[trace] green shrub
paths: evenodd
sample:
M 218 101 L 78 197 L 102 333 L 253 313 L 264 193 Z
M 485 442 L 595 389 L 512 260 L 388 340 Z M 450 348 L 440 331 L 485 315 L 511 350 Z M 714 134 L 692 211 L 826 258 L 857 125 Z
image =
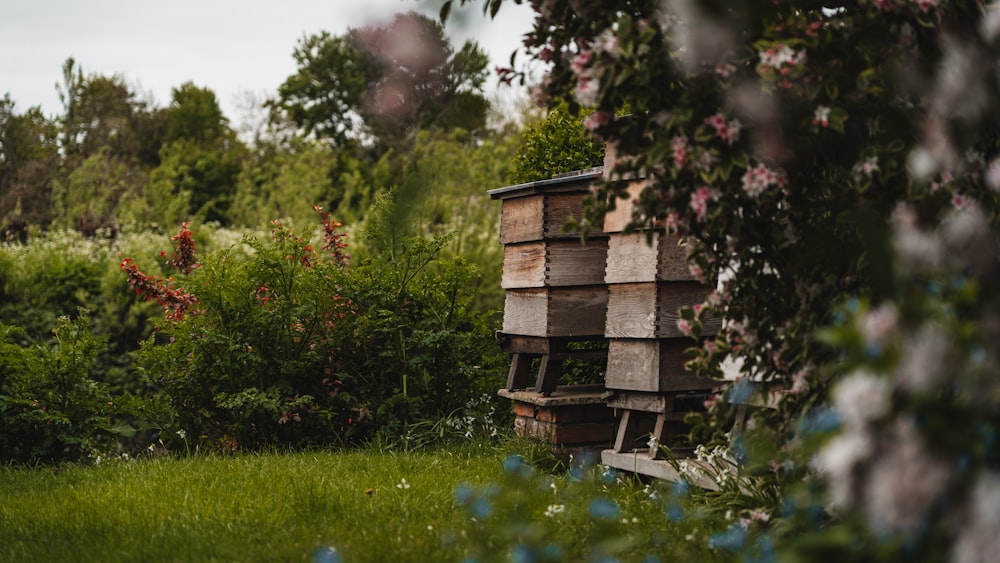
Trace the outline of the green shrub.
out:
M 523 183 L 551 178 L 557 174 L 599 166 L 603 163 L 604 145 L 587 136 L 583 123 L 587 110 L 582 110 L 575 116 L 571 114 L 567 104 L 563 103 L 553 108 L 548 114 L 545 120 L 525 128 L 520 148 L 515 156 L 510 178 L 513 183 Z
M 114 442 L 111 418 L 116 409 L 116 404 L 106 385 L 92 379 L 97 357 L 105 348 L 107 339 L 95 336 L 90 330 L 88 314 L 81 311 L 75 319 L 60 317 L 54 328 L 54 345 L 25 347 L 16 344 L 18 328 L 0 324 L 0 461 L 45 462 L 76 460 L 109 448 Z
M 166 280 L 146 276 L 128 259 L 122 264 L 135 291 L 162 303 L 168 320 L 160 332 L 144 342 L 135 357 L 142 375 L 159 385 L 175 414 L 163 439 L 182 436 L 195 445 L 209 449 L 256 449 L 271 445 L 308 445 L 358 443 L 377 433 L 402 434 L 411 423 L 444 418 L 487 388 L 494 390 L 500 381 L 487 382 L 493 364 L 483 364 L 482 357 L 498 356 L 488 323 L 490 315 L 470 313 L 468 285 L 476 271 L 457 259 L 429 267 L 446 240 L 407 239 L 396 253 L 381 254 L 349 269 L 337 223 L 325 218 L 322 251 L 277 222 L 269 241 L 244 237 L 249 253 L 224 250 L 208 254 L 199 265 Z M 175 258 L 192 237 L 182 229 Z

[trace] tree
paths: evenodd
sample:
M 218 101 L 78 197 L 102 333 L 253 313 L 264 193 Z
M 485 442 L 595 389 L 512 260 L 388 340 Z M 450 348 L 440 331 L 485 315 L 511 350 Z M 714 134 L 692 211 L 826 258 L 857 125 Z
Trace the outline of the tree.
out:
M 24 114 L 15 113 L 15 104 L 8 95 L 0 101 L 0 241 L 12 237 L 23 238 L 29 224 L 46 224 L 51 216 L 52 183 L 58 169 L 59 161 L 56 125 L 45 118 L 38 107 L 31 108 Z
M 205 220 L 229 223 L 228 210 L 235 192 L 245 150 L 230 127 L 218 104 L 215 94 L 210 89 L 200 88 L 189 82 L 173 90 L 171 104 L 163 111 L 164 143 L 159 150 L 160 165 L 152 171 L 149 188 L 154 203 L 154 213 L 162 211 L 157 219 L 171 225 L 197 216 Z
M 700 2 L 532 0 L 537 20 L 524 42 L 529 56 L 550 66 L 535 98 L 568 99 L 595 110 L 583 125 L 614 152 L 609 181 L 592 203 L 592 225 L 610 208 L 636 198 L 635 227 L 673 231 L 689 239 L 691 270 L 705 280 L 725 279 L 704 306 L 727 319 L 720 336 L 704 341 L 691 366 L 706 375 L 719 375 L 723 359 L 739 360 L 741 376 L 726 395 L 744 401 L 755 391 L 780 400 L 776 409 L 756 412 L 746 432 L 729 440 L 728 410 L 720 400 L 706 423 L 759 484 L 756 501 L 783 523 L 758 528 L 762 542 L 779 533 L 790 543 L 816 529 L 807 507 L 833 502 L 842 512 L 819 514 L 830 531 L 823 545 L 857 557 L 867 548 L 838 543 L 865 524 L 885 557 L 918 556 L 986 560 L 996 510 L 978 510 L 977 497 L 997 493 L 997 458 L 981 432 L 995 433 L 998 409 L 993 324 L 1000 311 L 995 288 L 997 215 L 1000 208 L 996 68 L 1000 12 L 974 1 L 874 0 L 863 2 Z M 916 393 L 907 382 L 908 354 L 918 354 L 916 335 L 937 325 L 961 330 L 936 339 L 935 361 L 954 365 L 960 390 L 940 380 Z M 814 430 L 832 405 L 854 442 L 822 442 Z M 863 417 L 864 432 L 852 430 L 843 395 L 877 403 Z M 629 194 L 620 179 L 632 174 L 649 179 L 643 194 Z M 921 488 L 909 490 L 898 483 L 916 484 L 904 459 L 929 471 Z M 817 451 L 826 452 L 826 471 L 817 474 L 810 463 Z M 850 368 L 867 369 L 871 377 L 842 377 Z M 486 0 L 483 8 L 495 13 L 503 0 Z M 979 240 L 958 254 L 956 240 Z M 966 436 L 951 448 L 941 436 Z M 628 118 L 613 119 L 616 110 L 631 107 Z M 914 274 L 913 261 L 935 262 Z M 518 70 L 507 69 L 504 78 L 517 80 Z M 896 486 L 873 493 L 876 482 Z M 696 321 L 698 312 L 688 310 L 685 320 Z M 830 497 L 814 494 L 828 485 Z
M 105 76 L 93 74 L 86 76 L 71 57 L 64 65 L 64 85 L 59 88 L 65 109 L 63 120 L 63 151 L 70 167 L 74 166 L 74 159 L 82 160 L 98 152 L 103 147 L 108 147 L 112 155 L 146 166 L 155 166 L 158 162 L 158 151 L 163 142 L 161 115 L 144 101 L 140 100 L 121 75 Z
M 293 54 L 299 70 L 281 85 L 272 107 L 286 114 L 303 131 L 341 147 L 350 142 L 372 143 L 383 148 L 396 145 L 421 128 L 463 128 L 476 131 L 484 126 L 487 103 L 482 93 L 488 59 L 475 42 L 466 42 L 458 52 L 454 52 L 440 24 L 424 16 L 412 12 L 399 15 L 387 26 L 351 29 L 343 36 L 333 36 L 326 32 L 302 38 Z

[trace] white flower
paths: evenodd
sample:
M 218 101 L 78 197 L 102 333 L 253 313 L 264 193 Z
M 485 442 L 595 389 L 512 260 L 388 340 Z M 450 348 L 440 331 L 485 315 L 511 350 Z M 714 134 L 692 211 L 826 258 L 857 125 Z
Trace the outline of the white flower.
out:
M 658 449 L 660 445 L 659 441 L 656 436 L 650 436 L 649 440 L 648 440 L 647 444 L 650 449 Z
M 854 429 L 861 428 L 887 413 L 891 405 L 891 390 L 888 379 L 874 374 L 865 370 L 859 370 L 852 373 L 842 380 L 833 390 L 833 403 L 848 428 Z
M 865 339 L 866 343 L 880 346 L 884 346 L 895 333 L 898 325 L 898 311 L 894 304 L 890 303 L 884 303 L 875 309 L 866 313 L 862 320 L 860 328 Z
M 969 495 L 969 503 L 966 516 L 959 530 L 958 538 L 953 547 L 952 561 L 956 563 L 978 563 L 994 560 L 1000 551 L 1000 478 L 1000 474 L 988 473 L 979 477 Z
M 402 478 L 400 482 L 395 486 L 399 489 L 403 490 L 408 489 L 410 488 L 410 484 L 407 482 L 405 478 Z
M 813 123 L 819 125 L 823 127 L 828 127 L 829 123 L 830 108 L 828 106 L 820 105 L 815 109 Z
M 905 339 L 900 362 L 895 371 L 897 385 L 901 388 L 910 392 L 923 393 L 930 392 L 946 373 L 950 343 L 948 336 L 940 326 L 934 323 L 929 323 L 921 326 L 915 335 L 910 335 Z
M 186 439 L 186 431 L 183 429 L 179 429 L 181 430 L 176 431 L 177 436 L 184 440 Z
M 877 170 L 880 170 L 877 156 L 865 157 L 865 160 L 854 165 L 852 171 L 856 179 L 860 179 L 863 177 L 871 178 Z
M 602 52 L 606 53 L 614 59 L 618 59 L 620 55 L 620 51 L 618 39 L 614 31 L 610 28 L 605 30 L 595 39 L 594 48 L 594 52 Z
M 910 420 L 899 420 L 889 434 L 870 471 L 864 494 L 866 513 L 876 528 L 911 537 L 919 533 L 930 510 L 945 492 L 951 477 L 951 471 L 946 463 L 929 455 L 914 422 Z
M 548 506 L 543 516 L 545 516 L 550 518 L 565 511 L 565 505 L 559 504 L 554 504 Z
M 854 469 L 856 465 L 871 455 L 873 448 L 871 440 L 867 433 L 853 432 L 848 432 L 837 436 L 828 442 L 813 461 L 814 466 L 828 476 L 830 501 L 834 507 L 847 507 L 852 503 L 854 486 Z

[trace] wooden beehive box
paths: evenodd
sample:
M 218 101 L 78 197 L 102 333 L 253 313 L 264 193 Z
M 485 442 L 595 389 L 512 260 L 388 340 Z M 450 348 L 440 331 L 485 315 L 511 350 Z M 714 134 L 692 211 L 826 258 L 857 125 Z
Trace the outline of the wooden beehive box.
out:
M 628 233 L 615 232 L 609 235 L 604 281 L 608 284 L 663 281 L 696 281 L 686 262 L 687 248 L 686 244 L 679 236 L 668 236 L 659 232 L 648 233 L 644 232 Z
M 616 338 L 609 341 L 607 371 L 605 384 L 608 389 L 657 393 L 673 393 L 704 390 L 712 388 L 717 382 L 698 377 L 684 369 L 684 363 L 690 359 L 684 352 L 696 343 L 690 339 L 620 339 Z
M 579 337 L 604 335 L 608 302 L 608 289 L 604 286 L 584 286 L 557 288 L 546 287 L 536 288 L 510 289 L 506 291 L 502 332 L 506 334 L 545 337 Z
M 703 303 L 712 290 L 705 285 L 698 282 L 640 282 L 611 284 L 607 287 L 609 292 L 605 336 L 611 338 L 688 338 L 686 334 L 679 328 L 680 308 Z M 702 318 L 703 335 L 711 335 L 717 332 L 721 324 L 717 319 L 706 316 Z
M 565 229 L 571 218 L 580 219 L 583 214 L 583 199 L 589 193 L 591 185 L 602 176 L 602 167 L 562 175 L 549 179 L 499 188 L 488 192 L 491 198 L 502 200 L 500 242 L 505 245 L 515 243 L 564 238 L 580 239 L 580 232 Z
M 583 213 L 583 201 L 603 172 L 598 168 L 563 175 L 547 180 L 506 187 L 490 191 L 491 198 L 502 200 L 500 242 L 505 245 L 501 285 L 506 291 L 502 333 L 538 337 L 582 337 L 603 335 L 609 294 L 604 283 L 608 250 L 608 238 L 599 233 L 582 240 L 579 232 L 568 232 L 566 226 L 572 218 L 580 218 Z
M 608 254 L 608 239 L 589 239 L 585 244 L 578 239 L 558 240 L 545 240 L 505 245 L 501 285 L 505 289 L 541 287 L 558 287 L 592 285 L 603 285 Z

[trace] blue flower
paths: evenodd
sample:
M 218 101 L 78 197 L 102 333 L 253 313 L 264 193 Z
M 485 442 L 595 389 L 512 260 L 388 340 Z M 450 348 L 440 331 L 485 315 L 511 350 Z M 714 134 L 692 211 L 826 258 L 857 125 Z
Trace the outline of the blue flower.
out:
M 481 519 L 485 518 L 491 515 L 493 510 L 492 502 L 484 498 L 478 498 L 472 503 L 471 511 L 474 517 Z
M 690 483 L 685 479 L 680 479 L 673 483 L 672 490 L 673 495 L 677 497 L 684 497 L 690 492 L 691 488 Z
M 684 519 L 685 513 L 683 508 L 677 502 L 672 502 L 668 505 L 666 513 L 669 520 L 673 522 L 678 522 Z
M 747 538 L 747 531 L 740 523 L 733 523 L 726 531 L 713 534 L 709 540 L 709 547 L 713 549 L 720 549 L 734 552 L 739 550 L 744 544 Z
M 464 506 L 468 504 L 473 498 L 475 494 L 473 488 L 466 483 L 461 483 L 456 488 L 453 494 L 454 499 L 459 505 Z
M 822 407 L 811 411 L 804 416 L 798 423 L 798 429 L 801 434 L 809 434 L 833 431 L 839 429 L 841 422 L 839 415 L 834 409 L 827 407 Z
M 607 519 L 605 520 L 617 519 L 620 513 L 620 510 L 617 504 L 612 500 L 605 498 L 598 498 L 591 501 L 589 508 L 589 512 L 592 517 L 599 519 Z
M 542 552 L 542 555 L 544 559 L 560 561 L 564 559 L 564 551 L 561 545 L 557 543 L 551 543 L 546 545 Z
M 727 392 L 729 403 L 742 404 L 748 403 L 754 391 L 754 386 L 752 382 L 747 379 L 743 378 L 737 381 Z
M 532 469 L 528 463 L 521 456 L 512 454 L 512 455 L 507 456 L 503 462 L 503 468 L 506 473 L 519 475 L 523 477 L 528 477 L 532 473 Z
M 770 537 L 765 535 L 759 538 L 756 543 L 756 550 L 750 552 L 754 554 L 745 554 L 743 558 L 743 563 L 776 563 L 777 557 L 773 542 Z
M 536 560 L 536 556 L 534 550 L 527 546 L 521 545 L 517 545 L 510 554 L 510 560 L 514 563 L 532 563 Z
M 335 547 L 329 546 L 318 549 L 313 555 L 313 563 L 340 563 L 342 559 L 339 552 Z

